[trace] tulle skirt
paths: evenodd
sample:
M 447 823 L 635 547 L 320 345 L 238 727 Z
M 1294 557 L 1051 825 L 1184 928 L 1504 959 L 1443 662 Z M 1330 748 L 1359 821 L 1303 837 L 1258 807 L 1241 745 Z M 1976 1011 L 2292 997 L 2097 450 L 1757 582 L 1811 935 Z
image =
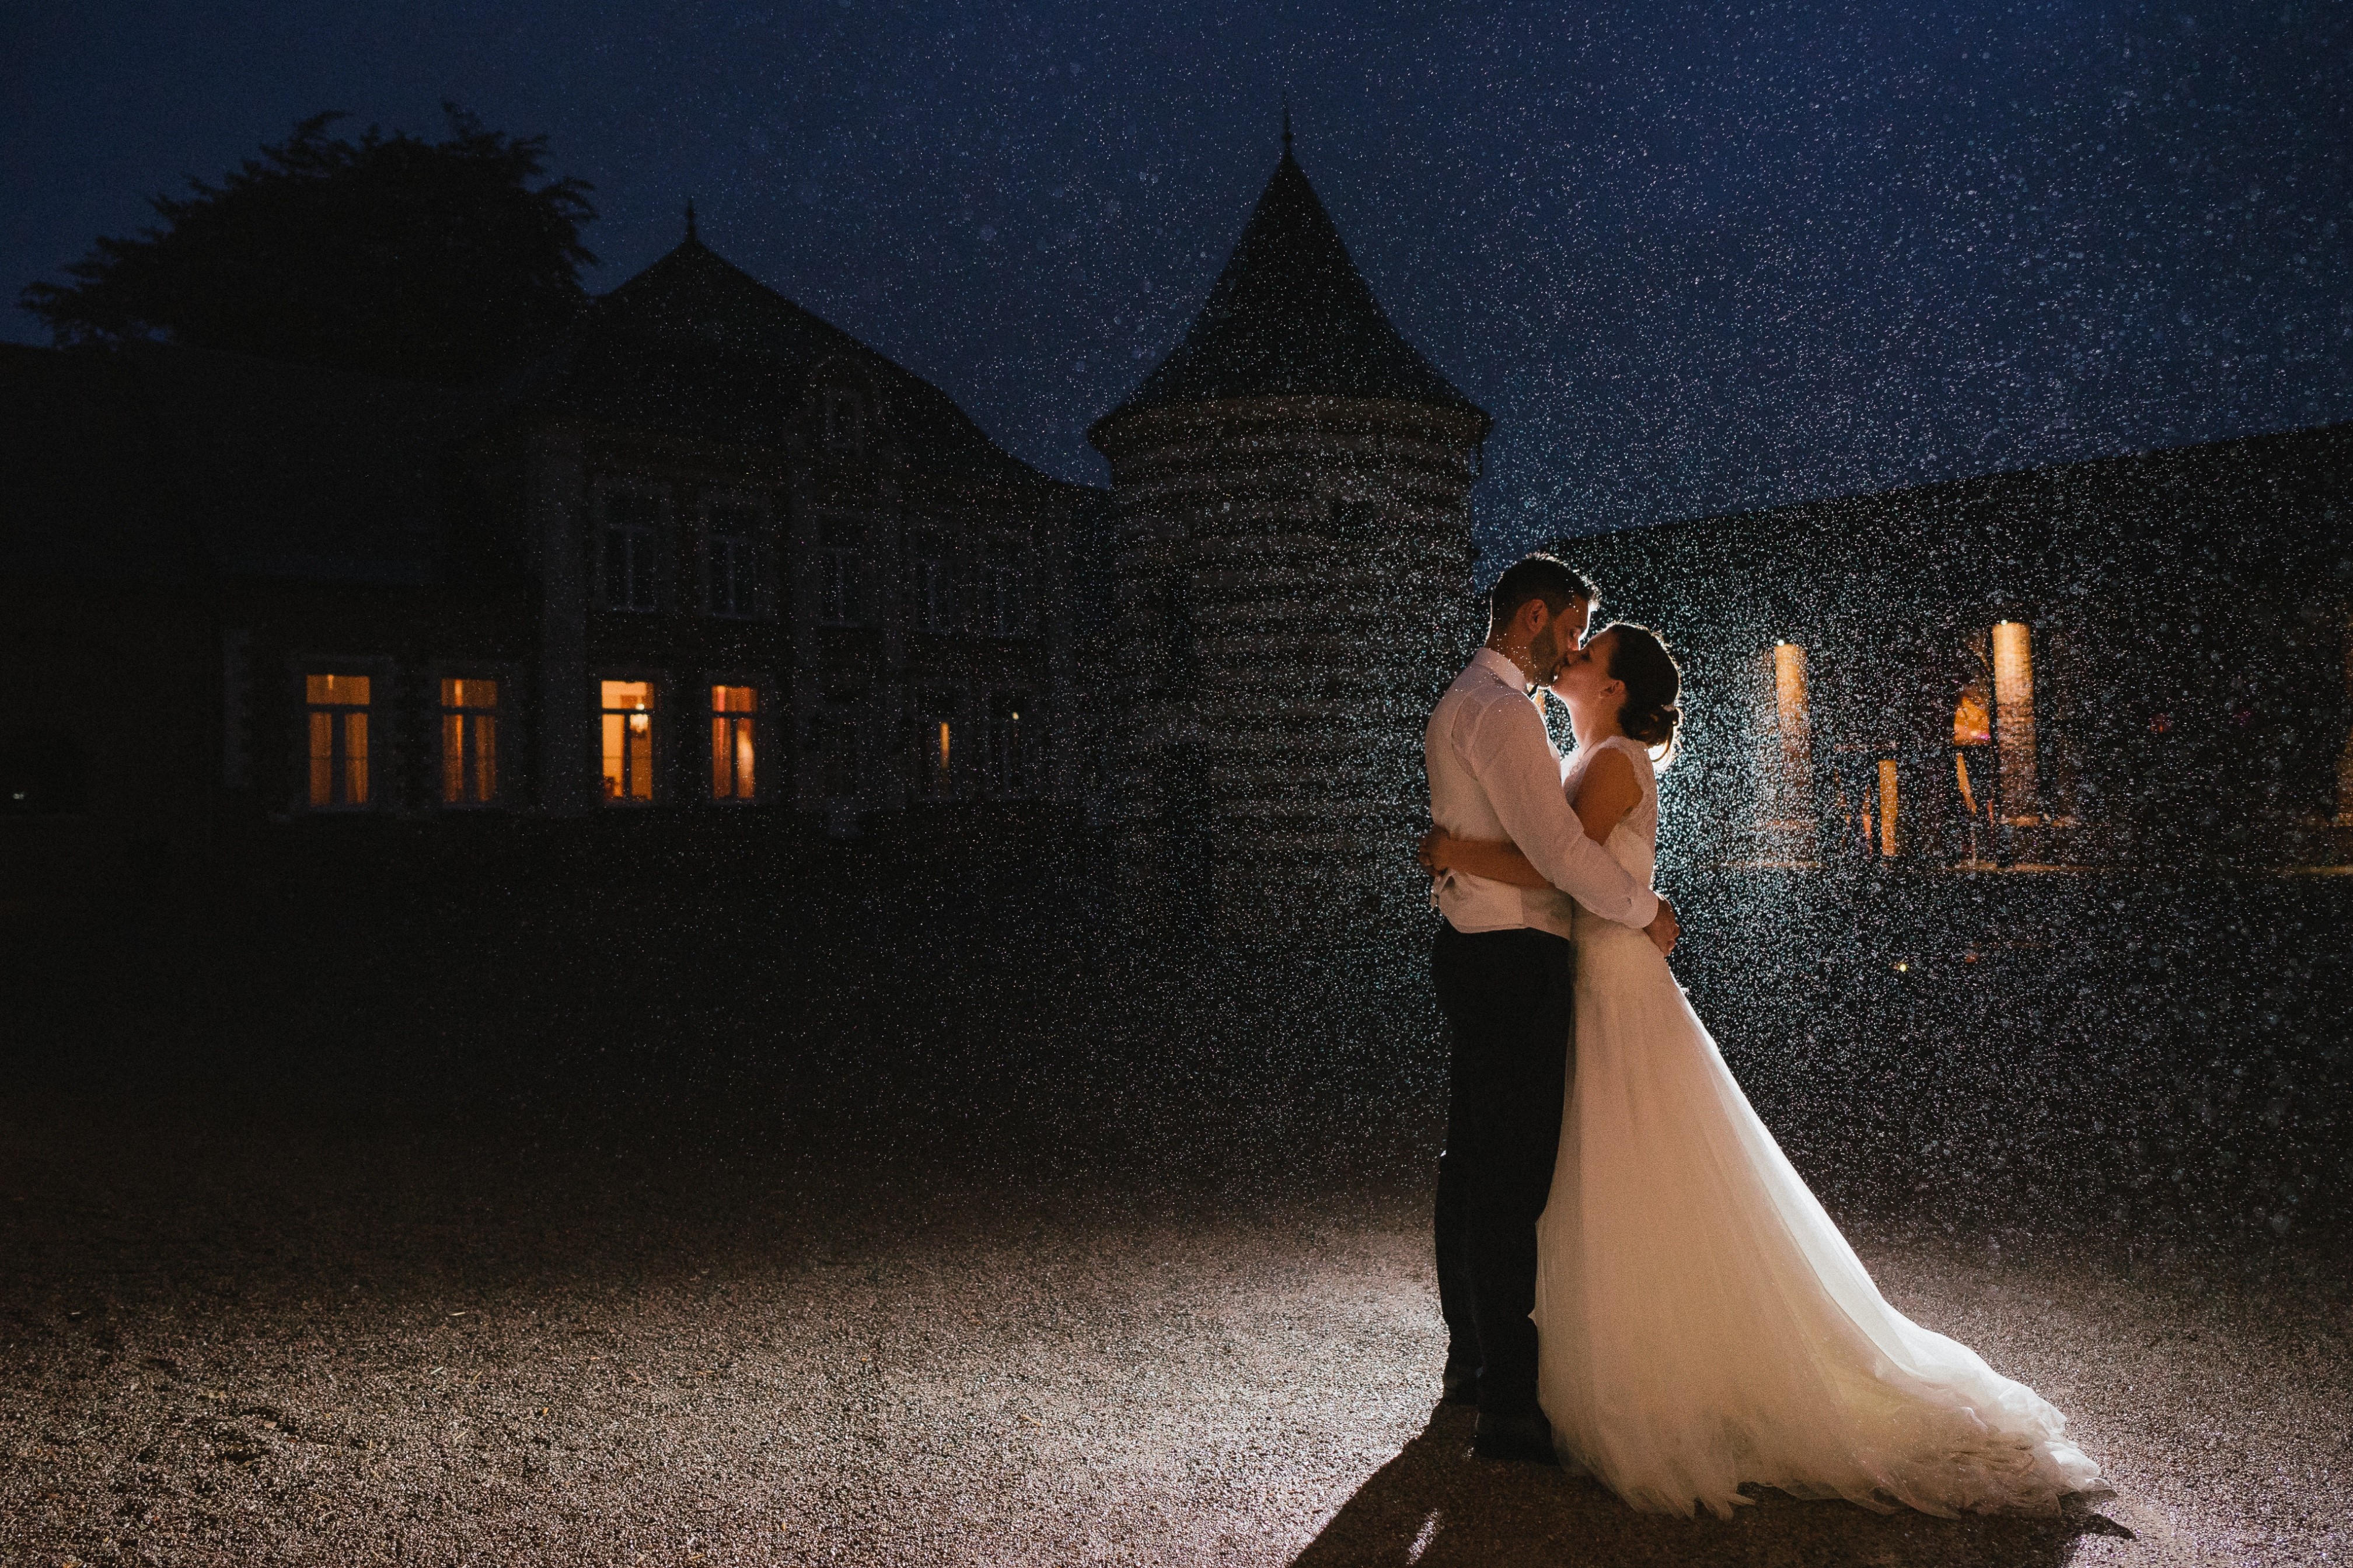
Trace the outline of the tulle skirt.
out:
M 1695 1504 L 1728 1516 L 1745 1482 L 1888 1510 L 1900 1505 L 1943 1516 L 1966 1511 L 2053 1511 L 2065 1493 L 2104 1490 L 2096 1466 L 2064 1436 L 2064 1416 L 2028 1387 L 2000 1376 L 1965 1345 L 1915 1324 L 1893 1309 L 1753 1110 L 1660 954 L 1641 933 L 1606 922 L 1580 921 L 1575 1065 L 1554 1184 L 1539 1229 L 1540 1396 L 1564 1457 L 1587 1468 L 1637 1510 L 1689 1515 Z

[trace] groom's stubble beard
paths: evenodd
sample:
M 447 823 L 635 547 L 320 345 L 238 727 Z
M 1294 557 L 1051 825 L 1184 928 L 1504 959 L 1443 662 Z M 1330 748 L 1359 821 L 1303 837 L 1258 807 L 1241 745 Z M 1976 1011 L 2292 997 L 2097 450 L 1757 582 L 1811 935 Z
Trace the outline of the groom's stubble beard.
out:
M 1539 687 L 1548 686 L 1556 676 L 1566 653 L 1561 637 L 1566 616 L 1556 615 L 1531 640 L 1528 652 L 1534 683 Z

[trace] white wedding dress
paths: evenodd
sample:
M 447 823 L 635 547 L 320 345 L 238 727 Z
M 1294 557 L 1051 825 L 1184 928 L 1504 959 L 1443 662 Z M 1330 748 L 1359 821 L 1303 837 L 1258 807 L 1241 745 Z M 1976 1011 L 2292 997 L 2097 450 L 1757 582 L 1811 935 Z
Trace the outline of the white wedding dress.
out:
M 1755 1113 L 1659 952 L 1643 932 L 1578 911 L 1575 1054 L 1556 1176 L 1539 1229 L 1540 1396 L 1564 1459 L 1584 1466 L 1637 1510 L 1690 1515 L 1695 1503 L 1728 1516 L 1749 1482 L 1809 1498 L 1841 1497 L 1875 1510 L 1905 1505 L 1928 1512 L 2054 1511 L 2063 1494 L 2104 1490 L 2096 1466 L 2063 1435 L 2064 1416 L 2029 1388 L 1998 1375 L 1967 1346 L 1913 1323 L 1883 1300 L 1868 1273 Z M 1654 771 L 1641 745 L 1615 737 L 1576 755 L 1564 784 L 1571 794 L 1599 749 L 1620 749 L 1633 763 L 1643 795 L 1605 847 L 1646 885 L 1653 871 L 1659 803 Z

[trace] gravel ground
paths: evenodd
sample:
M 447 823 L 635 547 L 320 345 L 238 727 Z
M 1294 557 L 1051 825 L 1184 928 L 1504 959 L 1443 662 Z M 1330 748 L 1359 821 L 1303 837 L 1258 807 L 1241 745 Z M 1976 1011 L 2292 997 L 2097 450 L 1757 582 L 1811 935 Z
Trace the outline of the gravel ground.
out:
M 2321 1250 L 2137 1256 L 2103 1242 L 1990 1245 L 1979 1232 L 1885 1228 L 1855 1237 L 1894 1302 L 2052 1395 L 2116 1481 L 2117 1496 L 2058 1520 L 1947 1521 L 1767 1497 L 1730 1522 L 1635 1516 L 1588 1480 L 1471 1458 L 1465 1420 L 1432 1408 L 1441 1340 L 1414 1177 L 1164 1182 L 1118 1163 L 976 1175 L 973 1162 L 871 1161 L 806 1137 L 749 1139 L 681 1123 L 654 1136 L 610 1129 L 318 1126 L 254 1110 L 97 1114 L 75 1100 L 0 1096 L 0 1556 L 12 1563 L 1069 1563 L 2000 1564 L 2340 1562 L 2353 1548 L 2353 1321 L 2342 1263 Z

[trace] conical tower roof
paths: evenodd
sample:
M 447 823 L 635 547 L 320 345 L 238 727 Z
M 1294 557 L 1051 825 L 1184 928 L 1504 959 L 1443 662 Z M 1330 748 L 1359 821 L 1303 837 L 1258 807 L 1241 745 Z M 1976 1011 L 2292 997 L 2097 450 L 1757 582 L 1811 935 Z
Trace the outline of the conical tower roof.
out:
M 1124 415 L 1166 405 L 1267 396 L 1321 395 L 1434 405 L 1487 417 L 1393 327 L 1352 259 L 1333 221 L 1292 153 L 1287 134 L 1282 155 L 1228 262 L 1184 339 L 1124 403 L 1092 426 L 1091 439 Z

